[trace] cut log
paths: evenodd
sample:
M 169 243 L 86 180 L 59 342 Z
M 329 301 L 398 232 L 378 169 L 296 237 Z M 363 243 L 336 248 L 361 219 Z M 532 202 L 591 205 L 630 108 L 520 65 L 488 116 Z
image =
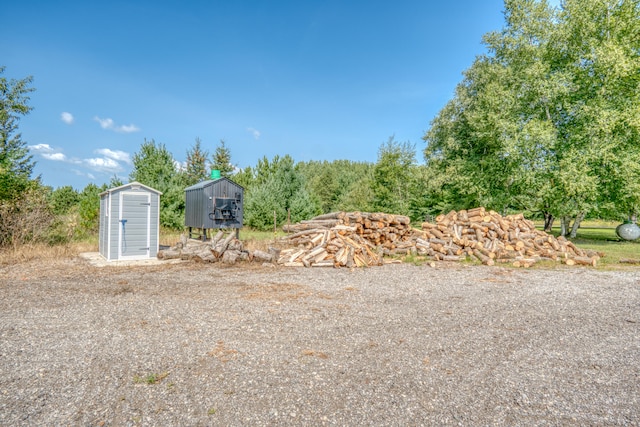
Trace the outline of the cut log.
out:
M 235 264 L 238 259 L 241 255 L 241 252 L 236 250 L 227 250 L 223 253 L 222 258 L 222 262 L 228 264 Z
M 219 230 L 216 234 L 216 235 L 212 237 L 211 241 L 211 245 L 212 247 L 216 245 L 222 238 L 224 236 L 224 232 L 223 230 Z
M 177 259 L 181 258 L 181 251 L 166 249 L 168 250 L 164 250 L 158 251 L 157 258 L 163 260 Z
M 274 258 L 273 254 L 268 253 L 260 250 L 255 250 L 252 252 L 253 258 L 253 260 L 259 262 L 273 262 Z
M 596 266 L 597 262 L 596 258 L 591 258 L 583 256 L 577 256 L 573 258 L 572 257 L 573 262 L 577 265 L 590 265 L 594 267 Z
M 234 239 L 235 235 L 235 231 L 233 231 L 229 233 L 229 234 L 222 242 L 218 242 L 213 248 L 212 251 L 215 257 L 219 258 L 220 257 L 221 257 L 226 250 L 230 242 Z
M 193 254 L 193 258 L 191 258 L 197 262 L 215 262 L 216 258 L 212 253 L 210 249 L 206 249 L 199 252 Z
M 485 265 L 491 266 L 495 264 L 494 260 L 477 249 L 474 249 L 473 254 Z

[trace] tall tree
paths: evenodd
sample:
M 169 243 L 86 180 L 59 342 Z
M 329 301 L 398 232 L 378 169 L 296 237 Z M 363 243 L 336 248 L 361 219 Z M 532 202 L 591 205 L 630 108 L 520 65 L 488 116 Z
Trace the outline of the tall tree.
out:
M 447 189 L 446 197 L 460 208 L 480 204 L 498 210 L 513 208 L 543 212 L 547 220 L 557 216 L 563 219 L 563 232 L 568 232 L 568 218 L 575 217 L 573 235 L 580 220 L 590 211 L 637 211 L 640 204 L 637 188 L 639 180 L 637 161 L 640 156 L 638 99 L 640 90 L 638 72 L 640 9 L 638 0 L 595 0 L 590 2 L 566 0 L 558 10 L 550 8 L 545 0 L 505 0 L 505 29 L 485 35 L 488 54 L 478 58 L 467 72 L 454 97 L 436 117 L 424 138 L 427 143 L 425 154 L 428 166 L 448 178 L 441 186 Z
M 255 170 L 255 178 L 254 183 L 246 196 L 245 210 L 248 225 L 263 230 L 269 229 L 273 226 L 274 212 L 277 225 L 283 224 L 289 211 L 291 220 L 295 222 L 311 217 L 321 212 L 318 199 L 306 190 L 304 182 L 304 176 L 296 169 L 294 161 L 288 154 L 282 157 L 276 155 L 271 161 L 265 157 L 259 160 Z
M 19 80 L 2 77 L 6 67 L 0 65 L 0 200 L 9 200 L 27 188 L 35 163 L 29 153 L 26 144 L 21 138 L 21 134 L 17 132 L 19 119 L 33 109 L 28 104 L 30 99 L 28 94 L 35 90 L 30 86 L 33 80 L 31 76 Z
M 235 168 L 231 161 L 231 153 L 224 140 L 220 140 L 219 144 L 216 148 L 212 156 L 212 163 L 211 165 L 212 169 L 219 170 L 222 177 L 229 177 L 234 173 Z
M 160 224 L 168 228 L 179 229 L 184 226 L 184 213 L 185 201 L 184 190 L 187 185 L 186 174 L 177 168 L 177 163 L 164 144 L 156 144 L 154 140 L 145 140 L 138 153 L 134 153 L 132 160 L 133 168 L 130 174 L 130 180 L 142 183 L 163 193 L 160 199 L 161 203 L 160 212 Z
M 409 142 L 399 143 L 391 136 L 387 142 L 382 144 L 379 149 L 377 162 L 374 167 L 373 174 L 372 189 L 374 197 L 373 204 L 375 210 L 390 213 L 407 215 L 409 211 L 409 205 L 411 185 L 414 180 L 416 163 L 415 156 L 415 146 Z
M 80 195 L 72 186 L 68 185 L 66 186 L 58 187 L 49 194 L 49 200 L 53 213 L 57 215 L 62 215 L 66 214 L 75 206 L 77 206 L 80 200 Z
M 193 146 L 187 151 L 186 164 L 186 171 L 185 169 L 187 185 L 192 185 L 208 178 L 208 173 L 207 162 L 209 154 L 206 150 L 203 149 L 200 138 L 196 138 Z
M 172 155 L 162 143 L 157 144 L 153 139 L 148 141 L 145 139 L 138 152 L 134 153 L 132 160 L 133 167 L 129 177 L 131 181 L 136 181 L 159 190 L 166 189 L 171 179 L 176 173 L 176 163 Z

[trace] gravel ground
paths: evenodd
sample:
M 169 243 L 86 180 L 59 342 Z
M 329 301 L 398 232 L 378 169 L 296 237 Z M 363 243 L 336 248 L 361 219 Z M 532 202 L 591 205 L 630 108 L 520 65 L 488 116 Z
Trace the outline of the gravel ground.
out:
M 433 268 L 403 264 L 363 269 L 303 269 L 183 264 L 154 267 L 95 268 L 78 259 L 43 267 L 33 263 L 0 269 L 0 425 L 164 426 L 359 425 L 396 426 L 419 425 L 574 425 L 579 426 L 640 425 L 640 270 L 596 271 L 589 269 L 526 270 L 458 265 Z

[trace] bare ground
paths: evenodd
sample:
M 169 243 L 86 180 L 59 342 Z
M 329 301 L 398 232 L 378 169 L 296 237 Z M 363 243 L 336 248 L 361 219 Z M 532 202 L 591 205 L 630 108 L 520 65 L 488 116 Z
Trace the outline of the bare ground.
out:
M 640 270 L 594 271 L 586 268 L 521 270 L 459 265 L 434 268 L 403 264 L 363 269 L 301 269 L 185 264 L 144 267 L 95 268 L 78 258 L 41 265 L 32 262 L 0 268 L 0 425 L 36 425 L 195 425 L 390 425 L 640 425 Z

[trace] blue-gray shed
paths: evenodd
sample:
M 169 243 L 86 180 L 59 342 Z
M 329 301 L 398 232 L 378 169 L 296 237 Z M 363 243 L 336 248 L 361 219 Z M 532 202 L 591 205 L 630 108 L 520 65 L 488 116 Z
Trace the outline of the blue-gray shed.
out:
M 159 246 L 159 212 L 161 192 L 137 182 L 133 182 L 106 191 L 100 194 L 100 211 L 99 248 L 101 255 L 109 261 L 122 260 L 130 260 L 156 258 Z
M 206 231 L 214 229 L 238 229 L 243 227 L 243 187 L 226 177 L 216 179 L 203 181 L 185 189 L 185 226 L 189 228 L 190 237 L 193 228 L 202 230 L 202 237 L 206 239 Z

